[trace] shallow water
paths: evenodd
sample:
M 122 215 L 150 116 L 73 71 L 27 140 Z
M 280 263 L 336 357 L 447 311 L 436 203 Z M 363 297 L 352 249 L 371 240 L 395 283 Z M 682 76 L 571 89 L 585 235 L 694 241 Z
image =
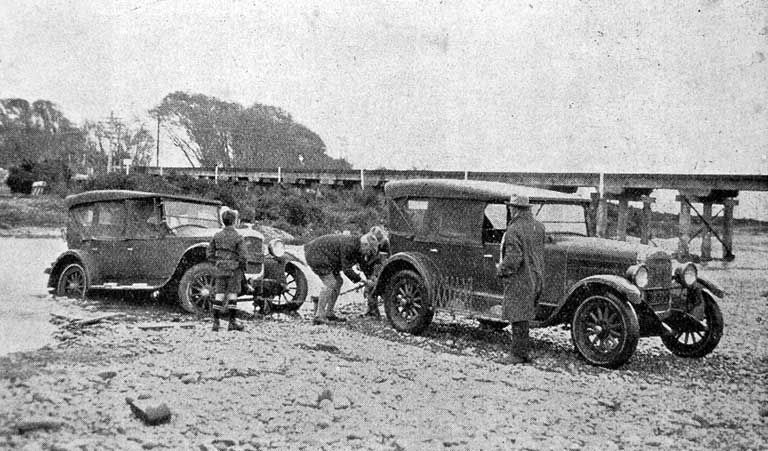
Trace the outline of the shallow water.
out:
M 0 241 L 0 356 L 13 352 L 34 350 L 52 342 L 52 333 L 56 328 L 48 321 L 56 303 L 48 294 L 46 289 L 47 277 L 43 272 L 66 247 L 65 241 L 60 238 L 53 239 L 7 238 L 2 237 Z

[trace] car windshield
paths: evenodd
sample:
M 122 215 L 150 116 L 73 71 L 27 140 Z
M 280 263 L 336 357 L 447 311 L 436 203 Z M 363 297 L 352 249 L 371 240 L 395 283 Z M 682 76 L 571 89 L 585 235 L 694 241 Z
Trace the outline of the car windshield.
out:
M 172 200 L 166 200 L 163 202 L 165 218 L 169 227 L 173 229 L 185 226 L 192 226 L 208 228 L 220 228 L 219 215 L 219 207 L 214 205 Z
M 580 205 L 558 204 L 541 204 L 533 206 L 533 213 L 537 220 L 544 224 L 547 233 L 569 233 L 587 236 L 587 227 L 584 207 Z

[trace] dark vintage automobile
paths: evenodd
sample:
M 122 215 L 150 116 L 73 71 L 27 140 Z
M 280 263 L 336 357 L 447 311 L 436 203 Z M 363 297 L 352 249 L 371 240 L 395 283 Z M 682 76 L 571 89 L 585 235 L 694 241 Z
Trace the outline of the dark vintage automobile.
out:
M 214 265 L 206 261 L 206 248 L 215 233 L 221 229 L 220 216 L 221 202 L 181 196 L 122 190 L 100 190 L 71 195 L 64 200 L 69 211 L 66 238 L 68 247 L 46 271 L 49 275 L 48 288 L 58 296 L 83 297 L 87 291 L 96 289 L 140 291 L 176 297 L 184 310 L 196 313 L 209 309 L 213 296 Z M 284 243 L 277 238 L 266 243 L 262 234 L 250 228 L 239 228 L 238 232 L 244 236 L 249 254 L 243 284 L 246 294 L 239 299 L 261 301 L 276 309 L 297 310 L 304 301 L 307 293 L 307 281 L 298 258 L 285 251 Z
M 675 263 L 666 252 L 647 246 L 592 237 L 587 219 L 589 200 L 576 195 L 494 182 L 447 180 L 410 180 L 389 182 L 385 186 L 388 209 L 391 253 L 378 280 L 374 293 L 383 296 L 387 317 L 395 329 L 416 334 L 428 327 L 436 310 L 466 314 L 491 327 L 503 327 L 502 315 L 503 286 L 495 271 L 509 214 L 505 203 L 512 194 L 528 196 L 533 204 L 533 215 L 546 226 L 545 287 L 537 306 L 534 327 L 569 326 L 576 350 L 591 364 L 614 368 L 626 362 L 634 352 L 640 337 L 660 336 L 666 347 L 678 356 L 698 358 L 707 355 L 719 344 L 724 322 L 717 302 L 724 294 L 722 289 L 699 274 L 696 265 Z

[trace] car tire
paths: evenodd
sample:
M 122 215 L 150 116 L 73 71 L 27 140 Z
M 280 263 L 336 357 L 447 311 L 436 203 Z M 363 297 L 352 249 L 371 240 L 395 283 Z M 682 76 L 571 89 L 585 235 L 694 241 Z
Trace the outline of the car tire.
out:
M 722 336 L 724 323 L 722 313 L 716 301 L 707 292 L 702 293 L 705 304 L 704 320 L 700 322 L 692 322 L 684 311 L 674 310 L 672 316 L 664 322 L 672 329 L 671 333 L 662 334 L 661 339 L 665 346 L 676 356 L 687 358 L 701 358 L 712 352 L 717 346 Z
M 397 273 L 389 280 L 384 295 L 385 312 L 389 321 L 396 330 L 413 334 L 420 334 L 430 325 L 434 313 L 431 307 L 428 290 L 423 278 L 416 272 L 409 270 L 404 270 Z
M 308 292 L 308 286 L 306 277 L 302 271 L 295 265 L 291 264 L 287 264 L 285 268 L 286 291 L 279 295 L 269 301 L 271 311 L 280 311 L 291 312 L 296 311 L 302 306 L 306 299 Z
M 67 297 L 79 299 L 84 298 L 88 288 L 88 282 L 86 273 L 83 266 L 78 263 L 72 263 L 64 268 L 64 269 L 59 276 L 56 288 L 56 296 Z
M 177 291 L 179 303 L 182 309 L 190 313 L 202 314 L 206 312 L 210 311 L 214 296 L 214 276 L 216 272 L 215 266 L 211 263 L 203 262 L 195 265 L 186 270 L 179 282 Z
M 608 368 L 617 368 L 625 363 L 632 355 L 636 349 L 639 338 L 639 322 L 636 312 L 630 304 L 609 293 L 593 293 L 587 297 L 579 304 L 572 318 L 571 331 L 572 339 L 577 352 L 591 364 Z

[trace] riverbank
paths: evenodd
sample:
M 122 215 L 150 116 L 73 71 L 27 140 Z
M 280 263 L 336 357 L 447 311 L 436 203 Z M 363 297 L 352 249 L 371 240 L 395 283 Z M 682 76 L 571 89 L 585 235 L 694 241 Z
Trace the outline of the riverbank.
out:
M 669 354 L 658 338 L 642 339 L 633 358 L 619 370 L 606 370 L 586 365 L 574 352 L 569 332 L 557 327 L 532 331 L 535 364 L 510 367 L 495 363 L 508 352 L 508 333 L 480 329 L 474 320 L 439 313 L 422 337 L 398 333 L 386 322 L 360 318 L 364 303 L 359 293 L 346 294 L 339 302 L 339 311 L 349 317 L 348 323 L 331 326 L 311 326 L 311 303 L 306 303 L 295 317 L 279 314 L 259 320 L 247 320 L 245 333 L 211 332 L 209 322 L 184 315 L 177 306 L 139 297 L 113 296 L 77 301 L 46 297 L 42 269 L 28 257 L 46 240 L 6 238 L 0 244 L 4 253 L 12 243 L 18 258 L 10 259 L 3 275 L 3 304 L 9 303 L 8 293 L 24 305 L 38 299 L 66 319 L 50 316 L 54 340 L 37 351 L 13 353 L 0 359 L 0 448 L 69 450 L 136 449 L 308 449 L 415 450 L 536 449 L 569 450 L 702 449 L 765 449 L 768 445 L 768 301 L 762 294 L 768 286 L 768 238 L 736 235 L 736 255 L 764 266 L 744 267 L 737 262 L 707 273 L 729 291 L 721 306 L 725 320 L 724 337 L 715 352 L 702 359 L 682 359 Z M 153 404 L 166 403 L 173 414 L 169 423 L 147 427 L 131 413 L 126 396 Z M 65 318 L 81 319 L 120 314 L 81 328 Z M 47 426 L 20 433 L 30 425 Z M 317 294 L 317 285 L 311 284 L 310 295 Z M 47 252 L 40 251 L 40 260 L 48 260 Z

